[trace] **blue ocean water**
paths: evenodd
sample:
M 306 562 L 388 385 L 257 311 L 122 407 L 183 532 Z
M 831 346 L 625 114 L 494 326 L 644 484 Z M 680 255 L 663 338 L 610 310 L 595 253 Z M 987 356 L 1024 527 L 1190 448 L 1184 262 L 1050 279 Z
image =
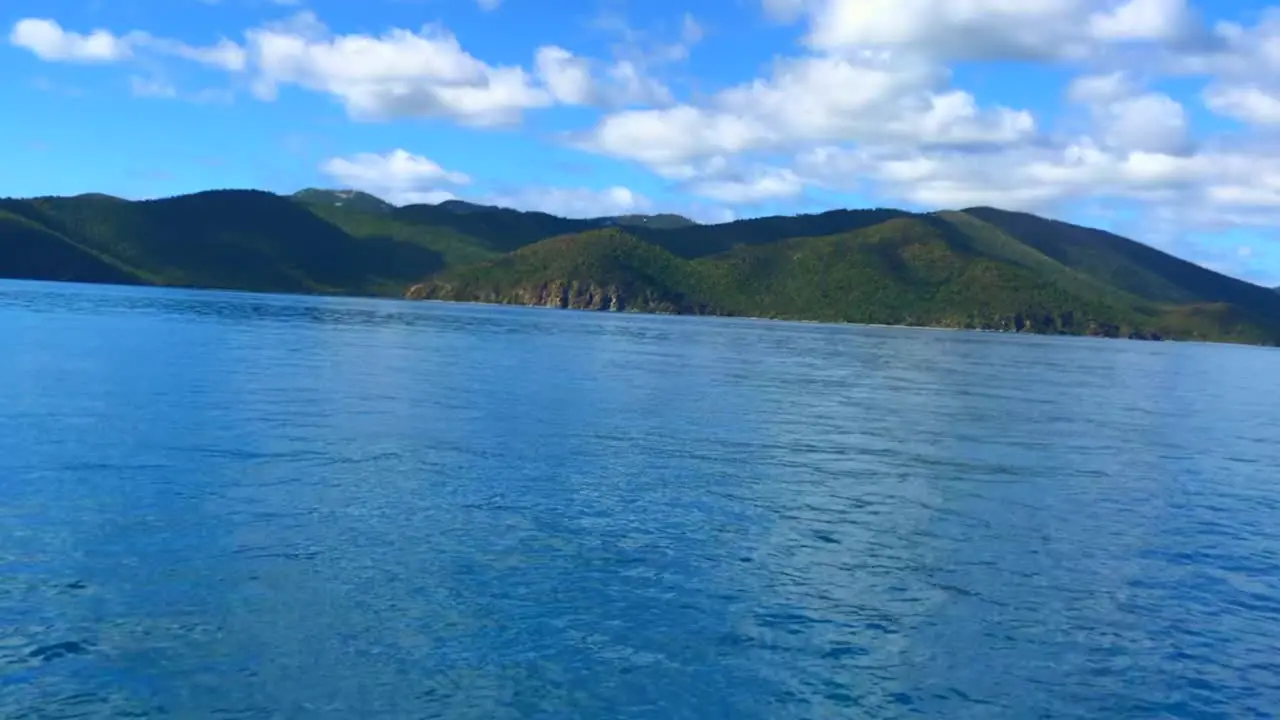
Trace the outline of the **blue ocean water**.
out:
M 1280 353 L 1265 349 L 398 302 L 6 282 L 0 285 L 0 718 L 358 718 L 1274 718 L 1280 698 Z

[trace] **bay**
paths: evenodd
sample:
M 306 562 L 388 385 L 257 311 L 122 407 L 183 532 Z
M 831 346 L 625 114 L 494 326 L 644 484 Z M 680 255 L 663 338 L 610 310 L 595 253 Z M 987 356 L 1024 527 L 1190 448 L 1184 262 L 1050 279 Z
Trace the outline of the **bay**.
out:
M 1263 348 L 1065 338 L 142 288 L 3 282 L 0 286 L 0 717 L 382 718 L 1273 717 L 1280 706 L 1280 353 Z

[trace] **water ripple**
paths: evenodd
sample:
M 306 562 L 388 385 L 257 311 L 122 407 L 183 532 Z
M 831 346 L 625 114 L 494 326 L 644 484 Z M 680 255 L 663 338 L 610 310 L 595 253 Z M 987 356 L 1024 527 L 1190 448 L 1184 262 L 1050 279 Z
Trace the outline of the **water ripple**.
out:
M 0 322 L 9 343 L 0 358 L 0 712 L 0 717 L 401 718 L 1269 717 L 1280 707 L 1280 537 L 1273 522 L 1280 500 L 1272 469 L 1280 465 L 1280 387 L 1273 353 L 1255 349 L 587 313 L 27 283 L 0 283 Z

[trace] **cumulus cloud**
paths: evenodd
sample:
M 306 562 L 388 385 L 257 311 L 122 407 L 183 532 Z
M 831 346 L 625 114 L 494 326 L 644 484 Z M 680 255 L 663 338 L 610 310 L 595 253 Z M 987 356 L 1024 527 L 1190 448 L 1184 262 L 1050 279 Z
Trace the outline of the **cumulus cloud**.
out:
M 1096 108 L 1101 121 L 1103 138 L 1109 145 L 1127 150 L 1174 154 L 1185 151 L 1189 145 L 1188 124 L 1184 106 L 1166 94 L 1149 92 L 1122 99 Z
M 535 69 L 538 77 L 557 102 L 570 105 L 596 105 L 613 108 L 638 105 L 659 105 L 673 102 L 670 90 L 633 61 L 624 59 L 605 64 L 578 56 L 558 46 L 545 46 L 538 49 L 535 56 Z
M 805 41 L 814 49 L 830 52 L 876 47 L 900 49 L 945 60 L 1044 60 L 1083 59 L 1094 55 L 1110 44 L 1183 42 L 1198 36 L 1198 20 L 1183 0 L 763 0 L 765 12 L 784 23 L 807 17 L 809 30 Z
M 1280 122 L 1279 71 L 1259 81 L 1260 68 L 1280 68 L 1280 13 L 1250 28 L 1218 27 L 1215 43 L 1183 0 L 765 0 L 765 8 L 780 21 L 808 18 L 810 55 L 779 60 L 767 76 L 716 92 L 704 102 L 606 114 L 591 131 L 574 137 L 580 147 L 645 164 L 689 192 L 732 205 L 799 196 L 808 187 L 861 192 L 926 208 L 990 205 L 1050 212 L 1087 201 L 1120 201 L 1193 227 L 1277 220 L 1280 164 L 1271 148 L 1242 145 L 1228 148 L 1193 136 L 1184 104 L 1121 69 L 1135 57 L 1148 57 L 1151 72 L 1206 73 L 1218 81 L 1204 92 L 1205 104 L 1215 111 L 1256 123 Z M 1066 87 L 1067 98 L 1084 110 L 1089 126 L 1082 132 L 1063 136 L 1047 130 L 1026 110 L 982 105 L 972 93 L 950 86 L 946 61 L 961 58 L 1083 62 L 1102 71 L 1079 76 Z M 1145 48 L 1146 56 L 1107 55 L 1120 46 Z
M 11 44 L 29 50 L 43 60 L 51 61 L 95 63 L 115 62 L 131 56 L 132 50 L 128 42 L 104 29 L 93 30 L 86 35 L 65 30 L 57 22 L 47 19 L 29 18 L 18 21 L 11 30 L 9 38 Z
M 334 95 L 352 116 L 363 119 L 385 119 L 399 117 L 447 117 L 464 124 L 485 126 L 516 123 L 524 110 L 550 105 L 555 98 L 534 83 L 529 74 L 517 66 L 492 66 L 467 53 L 453 35 L 439 26 L 428 26 L 417 32 L 395 28 L 378 36 L 360 34 L 332 35 L 312 13 L 304 13 L 289 23 L 261 28 L 248 32 L 248 44 L 259 74 L 256 90 L 261 98 L 272 98 L 280 85 L 290 84 Z
M 225 38 L 210 46 L 195 46 L 171 39 L 157 37 L 142 31 L 133 31 L 119 36 L 106 29 L 96 29 L 86 34 L 65 29 L 54 20 L 39 18 L 28 18 L 17 21 L 10 32 L 9 40 L 12 45 L 26 49 L 45 61 L 77 63 L 112 63 L 134 58 L 140 51 L 178 57 L 205 65 L 232 71 L 244 70 L 246 62 L 245 51 L 241 46 Z
M 1234 23 L 1220 23 L 1214 30 L 1221 44 L 1207 52 L 1189 53 L 1172 58 L 1169 71 L 1186 75 L 1207 77 L 1210 81 L 1202 94 L 1205 105 L 1212 112 L 1254 125 L 1269 126 L 1280 124 L 1280 6 L 1264 10 L 1259 22 L 1250 27 Z
M 868 181 L 879 196 L 928 208 L 956 208 L 984 205 L 1051 213 L 1082 201 L 1131 201 L 1160 213 L 1170 224 L 1189 228 L 1219 228 L 1235 224 L 1262 225 L 1280 220 L 1280 157 L 1266 148 L 1248 146 L 1213 148 L 1192 155 L 1107 148 L 1086 135 L 1056 146 L 1026 145 L 1006 148 L 983 156 L 980 163 L 970 156 L 949 149 L 872 149 L 829 146 L 806 151 L 796 158 L 796 170 L 806 182 L 833 189 L 848 189 L 851 177 Z
M 346 157 L 337 157 L 326 160 L 319 169 L 344 187 L 360 190 L 383 198 L 396 204 L 435 203 L 455 197 L 451 188 L 470 184 L 471 178 L 464 173 L 447 170 L 424 156 L 413 154 L 403 149 L 397 149 L 385 154 L 361 153 Z
M 670 101 L 670 91 L 628 60 L 604 63 L 578 56 L 559 46 L 542 46 L 535 51 L 532 72 L 515 65 L 493 66 L 469 54 L 454 35 L 436 24 L 413 31 L 395 28 L 376 36 L 363 34 L 333 35 L 313 13 L 304 12 L 286 22 L 251 30 L 247 35 L 249 53 L 257 71 L 256 92 L 262 99 L 273 99 L 282 85 L 293 85 L 335 96 L 354 118 L 366 120 L 443 117 L 471 126 L 499 126 L 519 123 L 524 112 L 557 104 L 618 106 Z
M 1204 99 L 1207 107 L 1215 113 L 1257 125 L 1280 125 L 1280 91 L 1270 91 L 1252 84 L 1216 86 L 1205 90 Z
M 944 76 L 935 68 L 886 55 L 866 55 L 856 59 L 815 56 L 778 61 L 771 77 L 722 90 L 704 106 L 681 104 L 670 108 L 625 111 L 605 116 L 593 130 L 577 139 L 578 145 L 607 155 L 639 161 L 670 177 L 689 176 L 693 162 L 710 157 L 794 146 L 805 143 L 842 140 L 895 141 L 928 144 L 968 145 L 1015 142 L 1034 133 L 1036 125 L 1031 113 L 1005 108 L 981 109 L 970 94 L 940 87 Z
M 932 53 L 944 58 L 1034 58 L 1071 49 L 1066 30 L 1080 16 L 1076 0 L 972 0 L 964 2 L 949 0 L 815 0 L 805 9 L 810 16 L 809 43 L 815 48 L 826 50 L 872 46 L 905 48 Z
M 1069 84 L 1067 92 L 1069 99 L 1086 106 L 1092 114 L 1098 138 L 1112 148 L 1174 154 L 1186 151 L 1191 143 L 1185 107 L 1167 94 L 1140 91 L 1128 76 L 1120 71 L 1108 74 L 1081 76 Z
M 1089 30 L 1092 36 L 1099 39 L 1113 41 L 1171 41 L 1186 37 L 1196 31 L 1197 22 L 1184 0 L 1127 0 L 1115 7 L 1095 13 L 1089 17 Z
M 84 34 L 65 29 L 52 19 L 27 18 L 13 25 L 9 42 L 52 62 L 115 63 L 144 54 L 175 57 L 236 73 L 253 70 L 252 90 L 262 100 L 274 100 L 282 86 L 294 86 L 334 96 L 354 119 L 444 118 L 472 126 L 500 126 L 518 123 L 526 111 L 558 104 L 595 105 L 611 108 L 672 103 L 671 90 L 649 74 L 644 58 L 620 57 L 608 62 L 578 56 L 556 45 L 536 49 L 532 72 L 515 65 L 491 65 L 465 51 L 456 37 L 439 25 L 427 25 L 416 31 L 392 28 L 379 35 L 333 33 L 310 10 L 245 32 L 245 45 L 224 38 L 204 47 L 139 31 L 117 34 L 103 28 Z M 663 49 L 670 57 L 682 56 L 701 35 L 701 29 L 691 17 L 685 17 L 680 42 Z
M 566 104 L 579 105 L 590 103 L 594 99 L 596 91 L 589 62 L 558 46 L 544 46 L 537 50 L 535 59 L 536 71 L 556 101 Z

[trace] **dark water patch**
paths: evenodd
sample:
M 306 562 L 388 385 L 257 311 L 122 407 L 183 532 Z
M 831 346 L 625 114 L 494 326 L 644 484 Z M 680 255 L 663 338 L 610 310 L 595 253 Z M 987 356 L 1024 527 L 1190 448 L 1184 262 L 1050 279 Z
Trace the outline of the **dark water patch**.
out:
M 92 643 L 85 641 L 77 641 L 73 640 L 54 643 L 37 647 L 28 652 L 27 657 L 42 662 L 50 662 L 64 658 L 89 653 L 92 648 Z

